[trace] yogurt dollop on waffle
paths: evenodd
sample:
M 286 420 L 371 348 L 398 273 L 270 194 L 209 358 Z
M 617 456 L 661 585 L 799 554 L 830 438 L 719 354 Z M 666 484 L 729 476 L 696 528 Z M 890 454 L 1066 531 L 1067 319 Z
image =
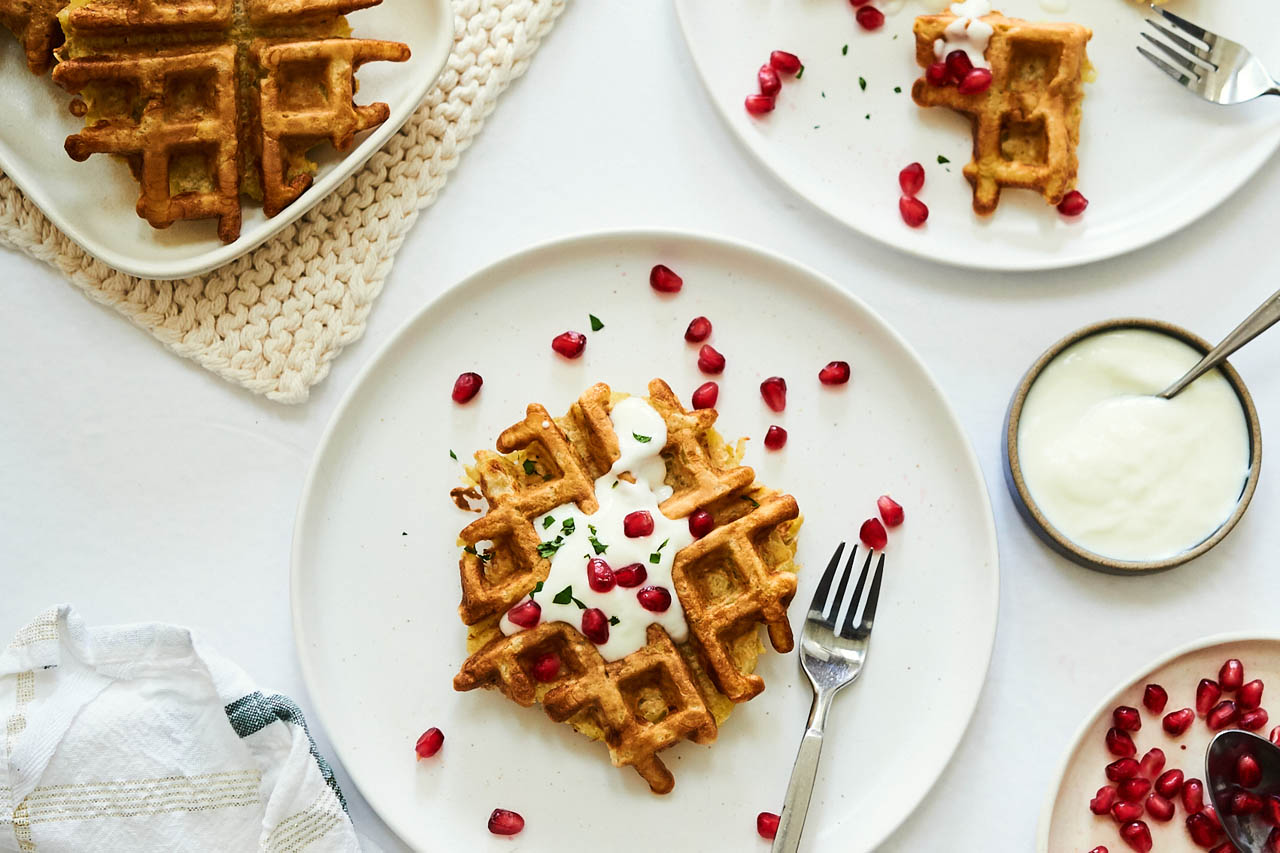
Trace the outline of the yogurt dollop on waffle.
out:
M 542 537 L 544 551 L 551 552 L 549 576 L 531 596 L 541 608 L 541 621 L 561 621 L 577 627 L 585 609 L 599 608 L 610 621 L 608 640 L 596 646 L 605 661 L 616 661 L 646 645 L 648 624 L 660 624 L 677 644 L 688 639 L 688 625 L 671 577 L 675 554 L 694 540 L 686 519 L 668 519 L 657 506 L 672 495 L 672 488 L 664 483 L 667 467 L 660 454 L 667 442 L 667 427 L 661 415 L 643 398 L 627 397 L 614 405 L 610 414 L 621 454 L 609 471 L 594 482 L 599 510 L 588 516 L 573 503 L 562 504 L 533 520 Z M 598 556 L 616 570 L 635 565 L 642 566 L 647 576 L 643 583 L 629 589 L 618 584 L 606 592 L 593 591 L 588 581 L 588 562 Z M 660 587 L 671 594 L 671 605 L 661 613 L 643 608 L 637 594 L 646 587 Z M 653 533 L 637 537 L 627 537 L 623 520 L 633 512 L 647 512 L 653 520 Z M 509 636 L 523 630 L 504 614 L 499 623 L 502 632 Z M 634 482 L 621 478 L 626 473 Z

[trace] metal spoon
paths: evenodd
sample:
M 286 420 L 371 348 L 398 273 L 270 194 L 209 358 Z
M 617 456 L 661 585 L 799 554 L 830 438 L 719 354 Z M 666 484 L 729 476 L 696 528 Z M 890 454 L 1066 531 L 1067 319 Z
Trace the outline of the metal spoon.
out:
M 1218 733 L 1209 744 L 1205 760 L 1206 786 L 1224 831 L 1237 849 L 1246 853 L 1265 853 L 1267 839 L 1273 828 L 1262 819 L 1262 814 L 1232 815 L 1228 802 L 1233 794 L 1241 789 L 1235 780 L 1236 765 L 1240 756 L 1247 753 L 1255 758 L 1262 772 L 1261 781 L 1248 789 L 1265 799 L 1269 794 L 1280 795 L 1280 749 L 1266 739 L 1245 731 L 1229 730 Z
M 1270 297 L 1184 375 L 1156 396 L 1166 399 L 1171 399 L 1202 375 L 1216 367 L 1232 354 L 1280 320 L 1280 290 Z

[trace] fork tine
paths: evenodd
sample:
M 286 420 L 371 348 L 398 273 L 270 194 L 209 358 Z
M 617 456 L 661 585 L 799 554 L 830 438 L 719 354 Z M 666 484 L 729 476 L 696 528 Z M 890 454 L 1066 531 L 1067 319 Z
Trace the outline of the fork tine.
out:
M 873 627 L 881 585 L 885 556 L 882 552 L 868 597 L 865 613 L 858 630 L 860 634 L 869 635 Z
M 845 594 L 853 565 L 857 556 L 857 545 L 855 544 L 851 550 L 834 597 L 834 603 L 830 611 L 830 615 L 822 622 L 829 628 L 834 630 L 836 619 L 845 600 Z M 856 595 L 853 603 L 856 605 Z
M 855 616 L 859 609 L 865 584 L 874 555 L 874 551 L 869 551 L 852 596 L 851 601 L 845 620 L 839 633 L 842 637 L 850 638 L 852 634 Z
M 1212 33 L 1173 13 L 1164 9 L 1156 9 L 1162 16 L 1180 29 L 1203 42 L 1211 48 L 1216 44 L 1217 38 L 1216 34 Z
M 1163 42 L 1144 32 L 1140 35 L 1161 51 L 1178 66 L 1190 72 L 1199 78 L 1209 69 L 1199 66 L 1189 58 Z
M 1145 22 L 1160 33 L 1165 38 L 1176 45 L 1184 51 L 1216 69 L 1218 65 L 1212 61 L 1210 51 L 1193 43 L 1170 28 L 1151 18 L 1144 18 Z
M 1192 77 L 1185 72 L 1175 68 L 1142 47 L 1138 45 L 1137 50 L 1159 69 L 1183 86 L 1189 88 L 1198 87 L 1200 79 Z
M 810 607 L 810 618 L 821 619 L 824 611 L 828 593 L 846 544 L 845 542 L 841 542 L 832 557 L 826 569 L 814 594 Z

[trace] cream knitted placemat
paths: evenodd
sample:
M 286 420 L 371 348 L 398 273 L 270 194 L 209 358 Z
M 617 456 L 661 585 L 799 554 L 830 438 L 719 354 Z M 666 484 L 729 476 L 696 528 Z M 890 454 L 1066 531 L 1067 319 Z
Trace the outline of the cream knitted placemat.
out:
M 55 228 L 4 174 L 0 174 L 0 241 L 57 268 L 92 298 L 116 309 L 178 354 L 251 391 L 286 404 L 306 401 L 310 387 L 327 376 L 331 360 L 362 334 L 372 302 L 379 293 L 405 235 L 421 210 L 431 204 L 509 83 L 520 76 L 567 0 L 453 0 L 455 43 L 447 65 L 420 110 L 367 164 L 295 223 L 249 254 L 206 275 L 175 281 L 142 280 L 116 271 L 95 259 Z

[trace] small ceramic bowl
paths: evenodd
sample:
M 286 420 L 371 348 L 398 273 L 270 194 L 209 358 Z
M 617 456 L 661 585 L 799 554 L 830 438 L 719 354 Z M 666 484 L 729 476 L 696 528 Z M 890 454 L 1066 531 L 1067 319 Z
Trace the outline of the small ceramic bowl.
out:
M 1167 570 L 1201 556 L 1225 538 L 1242 517 L 1250 502 L 1258 482 L 1262 455 L 1260 422 L 1251 396 L 1239 374 L 1227 363 L 1219 368 L 1235 391 L 1244 412 L 1250 436 L 1250 459 L 1248 475 L 1234 511 L 1212 535 L 1192 548 L 1165 559 L 1146 561 L 1115 560 L 1088 550 L 1072 541 L 1051 524 L 1038 507 L 1023 479 L 1018 452 L 1018 437 L 1021 413 L 1030 389 L 1045 367 L 1070 346 L 1092 335 L 1122 329 L 1142 329 L 1156 332 L 1178 339 L 1202 353 L 1208 353 L 1212 344 L 1187 330 L 1167 322 L 1136 318 L 1121 318 L 1090 325 L 1062 338 L 1041 355 L 1022 378 L 1013 395 L 1006 415 L 1002 440 L 1005 479 L 1017 509 L 1031 528 L 1055 551 L 1085 567 L 1113 574 L 1138 574 Z

